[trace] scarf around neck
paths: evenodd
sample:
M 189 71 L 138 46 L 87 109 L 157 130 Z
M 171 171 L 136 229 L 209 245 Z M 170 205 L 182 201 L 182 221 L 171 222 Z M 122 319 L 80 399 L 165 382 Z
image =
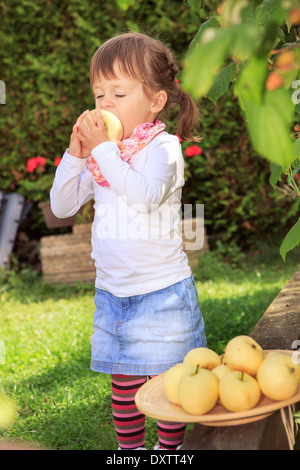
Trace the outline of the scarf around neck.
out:
M 143 123 L 136 127 L 129 138 L 122 140 L 122 145 L 120 149 L 120 156 L 123 161 L 130 163 L 132 156 L 143 148 L 149 143 L 160 133 L 165 129 L 166 125 L 157 120 L 153 123 Z M 96 162 L 92 156 L 89 156 L 87 160 L 86 167 L 91 173 L 94 179 L 100 186 L 104 186 L 109 187 L 109 184 L 102 174 Z

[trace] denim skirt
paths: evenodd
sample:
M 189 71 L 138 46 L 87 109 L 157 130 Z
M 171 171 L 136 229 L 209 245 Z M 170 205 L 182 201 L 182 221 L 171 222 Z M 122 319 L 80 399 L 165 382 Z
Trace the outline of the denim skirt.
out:
M 106 291 L 96 288 L 95 301 L 96 306 L 93 323 L 91 369 L 97 372 L 126 375 L 157 375 L 163 373 L 178 362 L 182 362 L 188 351 L 196 347 L 207 346 L 203 318 L 200 310 L 197 291 L 195 285 L 194 277 L 192 276 L 160 290 L 141 295 L 126 297 L 117 297 Z

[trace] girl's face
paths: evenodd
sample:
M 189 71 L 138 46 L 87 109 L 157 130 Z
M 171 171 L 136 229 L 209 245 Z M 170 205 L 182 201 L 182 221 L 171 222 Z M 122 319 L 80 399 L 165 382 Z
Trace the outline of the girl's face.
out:
M 105 109 L 114 113 L 121 121 L 123 125 L 124 131 L 123 139 L 130 136 L 135 127 L 145 122 L 153 122 L 157 114 L 164 106 L 168 97 L 164 91 L 157 92 L 153 92 L 150 98 L 145 95 L 142 84 L 135 79 L 122 73 L 117 64 L 115 64 L 114 70 L 116 78 L 107 79 L 100 75 L 94 83 L 93 88 L 96 104 L 96 109 Z

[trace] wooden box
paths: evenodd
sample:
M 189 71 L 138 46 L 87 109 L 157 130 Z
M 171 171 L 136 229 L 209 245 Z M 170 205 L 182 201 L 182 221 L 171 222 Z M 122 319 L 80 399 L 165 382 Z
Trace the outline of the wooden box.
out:
M 46 236 L 41 238 L 41 259 L 44 282 L 52 284 L 73 284 L 77 282 L 91 283 L 95 282 L 96 273 L 93 260 L 91 258 L 91 224 L 79 224 L 73 226 L 73 233 L 70 234 Z

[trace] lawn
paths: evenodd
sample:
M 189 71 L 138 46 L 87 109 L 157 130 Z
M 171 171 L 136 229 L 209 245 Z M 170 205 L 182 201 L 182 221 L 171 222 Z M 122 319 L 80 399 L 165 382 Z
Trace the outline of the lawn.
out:
M 115 450 L 117 446 L 112 420 L 110 397 L 110 376 L 90 371 L 90 340 L 94 307 L 93 302 L 93 286 L 80 285 L 72 286 L 55 286 L 45 285 L 36 273 L 25 269 L 17 274 L 11 273 L 0 285 L 1 319 L 0 340 L 5 347 L 5 360 L 0 363 L 0 387 L 17 403 L 18 415 L 13 425 L 0 433 L 0 437 L 34 443 L 46 448 L 56 450 Z M 227 341 L 233 336 L 239 334 L 249 334 L 253 327 L 280 290 L 300 267 L 300 251 L 296 250 L 288 256 L 285 264 L 279 256 L 278 249 L 266 244 L 258 255 L 247 255 L 234 264 L 226 261 L 216 252 L 203 254 L 198 268 L 194 271 L 201 309 L 204 316 L 209 347 L 221 353 Z M 147 418 L 146 439 L 146 448 L 153 448 L 157 440 L 155 420 Z

